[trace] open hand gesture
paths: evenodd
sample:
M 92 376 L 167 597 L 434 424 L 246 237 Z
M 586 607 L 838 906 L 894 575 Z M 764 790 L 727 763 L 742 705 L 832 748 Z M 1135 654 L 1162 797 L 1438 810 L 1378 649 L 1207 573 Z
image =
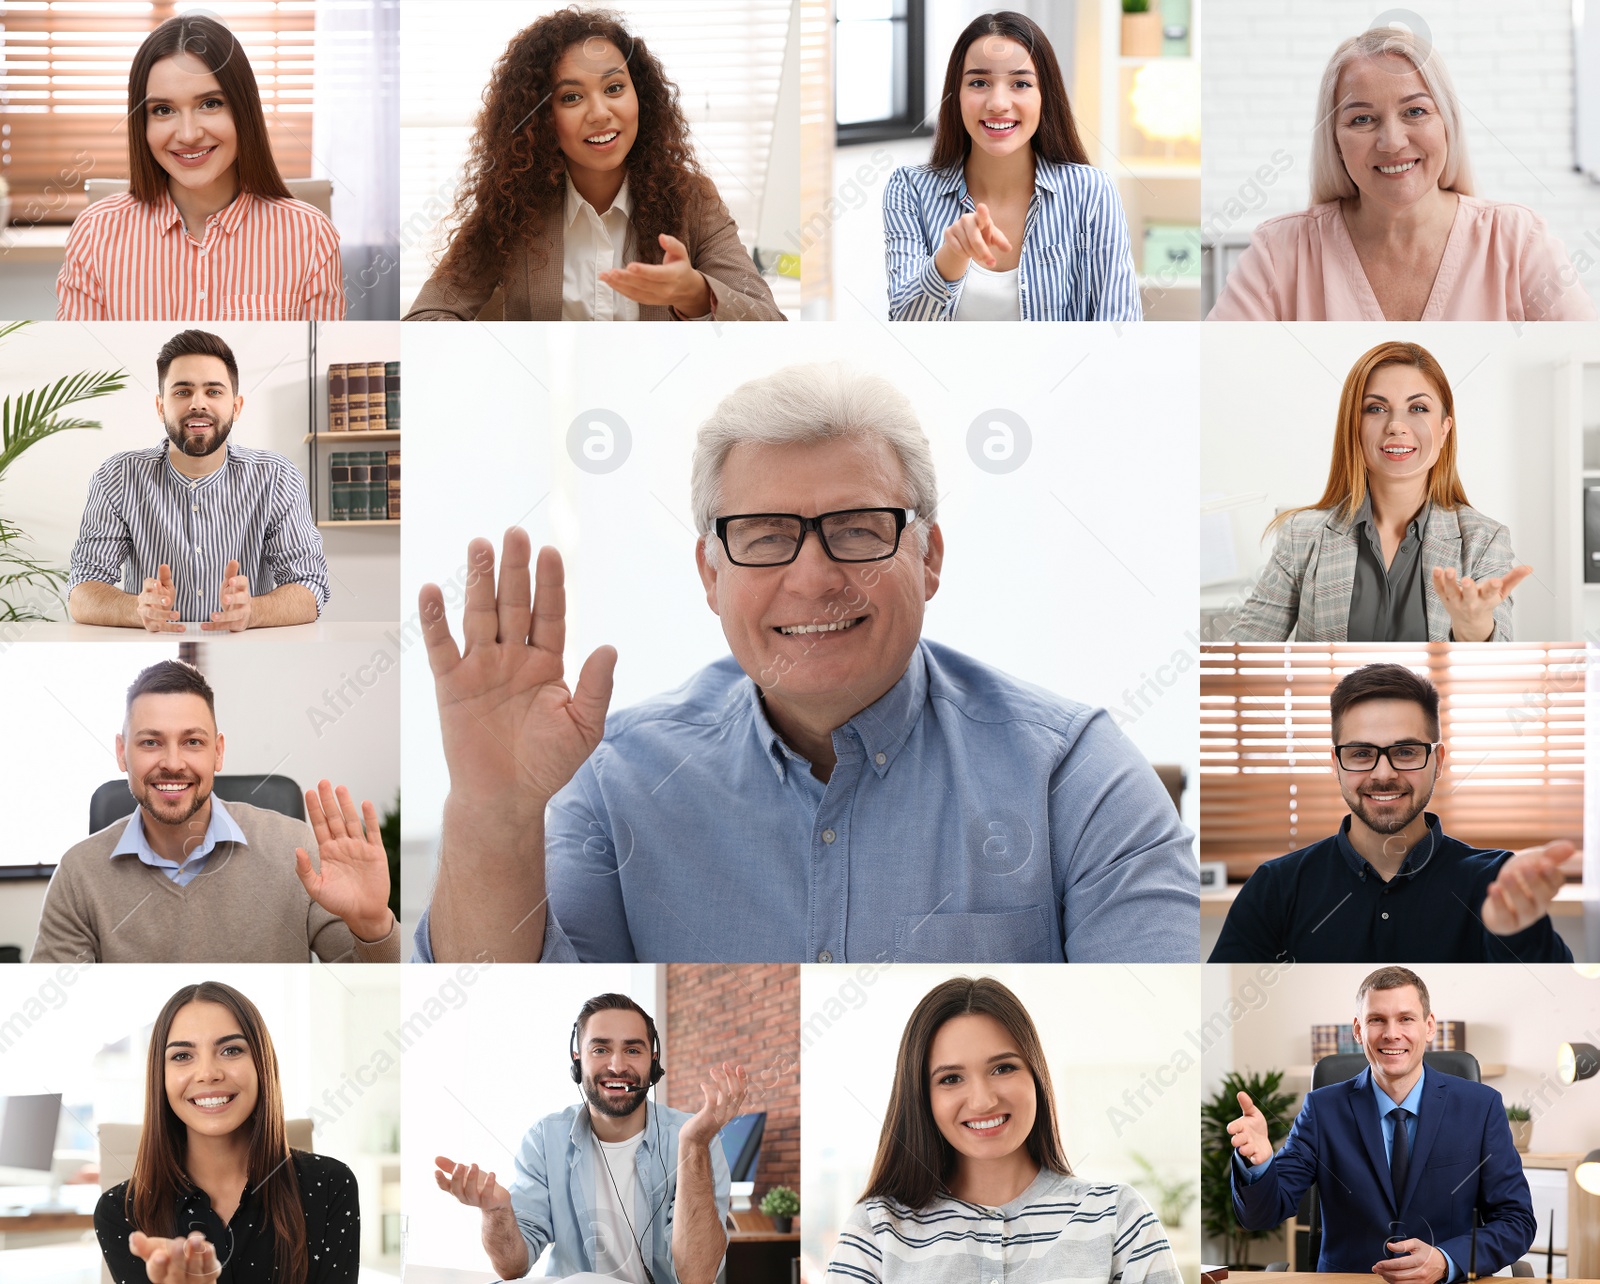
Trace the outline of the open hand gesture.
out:
M 728 1063 L 724 1062 L 710 1069 L 711 1084 L 700 1084 L 704 1100 L 703 1106 L 680 1130 L 680 1144 L 708 1145 L 721 1129 L 741 1111 L 748 1091 L 748 1079 L 743 1065 L 734 1065 L 730 1071 Z
M 1013 246 L 993 221 L 985 203 L 978 203 L 973 212 L 966 213 L 944 232 L 943 243 L 936 259 L 937 271 L 949 282 L 964 277 L 969 263 L 974 259 L 990 269 L 997 266 L 996 250 L 1009 253 Z
M 675 237 L 663 232 L 658 239 L 665 255 L 660 265 L 635 261 L 622 268 L 598 273 L 598 279 L 626 297 L 643 304 L 675 307 L 684 317 L 702 317 L 711 311 L 711 292 L 705 279 L 692 265 L 686 247 Z
M 249 627 L 252 613 L 252 601 L 248 578 L 240 573 L 240 562 L 235 559 L 228 562 L 220 592 L 221 611 L 211 613 L 210 622 L 201 622 L 202 631 L 243 631 Z
M 1273 1152 L 1269 1138 L 1267 1120 L 1246 1092 L 1240 1091 L 1236 1096 L 1242 1112 L 1241 1117 L 1229 1123 L 1227 1129 L 1232 1144 L 1243 1160 L 1252 1167 L 1270 1158 Z
M 497 1182 L 495 1173 L 481 1170 L 475 1165 L 459 1164 L 444 1156 L 436 1156 L 435 1180 L 440 1189 L 448 1192 L 462 1204 L 489 1212 L 510 1208 L 510 1193 Z
M 1477 582 L 1468 577 L 1460 576 L 1454 568 L 1435 567 L 1432 572 L 1433 587 L 1451 618 L 1453 638 L 1458 641 L 1487 641 L 1492 637 L 1495 625 L 1493 612 L 1534 569 L 1528 565 L 1519 565 L 1503 575 Z
M 564 683 L 565 603 L 563 565 L 555 548 L 541 549 L 537 566 L 537 597 L 530 601 L 529 540 L 524 530 L 514 527 L 505 534 L 501 576 L 497 595 L 492 546 L 484 538 L 471 541 L 463 623 L 463 648 L 458 650 L 445 616 L 442 593 L 436 585 L 424 585 L 419 600 L 427 653 L 434 678 L 453 800 L 488 809 L 507 822 L 542 818 L 546 802 L 570 780 L 601 740 L 612 690 L 616 650 L 601 646 L 584 662 L 575 691 Z
M 222 1272 L 213 1246 L 198 1230 L 185 1238 L 165 1238 L 149 1236 L 135 1230 L 130 1236 L 130 1250 L 145 1262 L 147 1279 L 155 1284 L 215 1284 Z
M 305 792 L 308 816 L 317 842 L 320 869 L 313 871 L 311 858 L 304 848 L 296 848 L 296 871 L 309 896 L 322 907 L 342 919 L 359 939 L 370 942 L 384 939 L 392 928 L 393 918 L 388 908 L 390 885 L 388 858 L 381 839 L 379 819 L 371 801 L 365 801 L 359 813 L 348 789 L 342 785 L 335 791 L 329 780 L 321 780 L 317 792 Z
M 185 625 L 179 621 L 179 613 L 174 609 L 176 590 L 170 565 L 160 564 L 157 577 L 146 577 L 137 600 L 138 622 L 145 630 L 156 633 L 185 631 Z
M 1488 892 L 1480 911 L 1481 920 L 1491 933 L 1504 936 L 1525 930 L 1547 914 L 1551 903 L 1565 881 L 1559 867 L 1576 852 L 1576 848 L 1572 842 L 1560 840 L 1519 851 L 1502 865 Z

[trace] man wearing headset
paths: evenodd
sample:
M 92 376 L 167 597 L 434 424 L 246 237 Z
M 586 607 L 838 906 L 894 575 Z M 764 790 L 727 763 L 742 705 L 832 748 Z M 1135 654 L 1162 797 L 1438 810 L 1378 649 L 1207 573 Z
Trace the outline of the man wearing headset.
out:
M 494 1270 L 505 1280 L 524 1276 L 548 1243 L 554 1245 L 549 1275 L 646 1284 L 713 1284 L 728 1243 L 722 1226 L 729 1206 L 729 1170 L 717 1133 L 740 1111 L 748 1088 L 743 1066 L 712 1068 L 712 1085 L 701 1085 L 706 1104 L 694 1115 L 646 1100 L 646 1094 L 664 1074 L 655 1023 L 634 1000 L 613 992 L 589 999 L 581 1009 L 570 1036 L 571 1075 L 582 1088 L 583 1102 L 540 1120 L 526 1133 L 516 1159 L 517 1176 L 508 1192 L 493 1173 L 437 1156 L 436 1183 L 462 1203 L 482 1211 L 482 1242 Z

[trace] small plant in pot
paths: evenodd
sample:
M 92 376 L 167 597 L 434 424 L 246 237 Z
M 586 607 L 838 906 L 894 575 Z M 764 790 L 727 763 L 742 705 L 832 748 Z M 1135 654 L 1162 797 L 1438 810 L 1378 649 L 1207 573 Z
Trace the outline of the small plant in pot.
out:
M 1510 1105 L 1505 1108 L 1507 1119 L 1511 1129 L 1515 1149 L 1520 1153 L 1527 1153 L 1531 1147 L 1533 1123 L 1529 1109 L 1519 1105 Z
M 1162 19 L 1158 4 L 1148 0 L 1122 0 L 1121 54 L 1130 57 L 1157 57 L 1161 55 L 1162 37 Z
M 792 1189 L 782 1185 L 774 1187 L 767 1192 L 760 1203 L 760 1211 L 772 1218 L 775 1228 L 779 1233 L 786 1234 L 791 1232 L 793 1217 L 799 1212 L 800 1202 L 797 1193 Z

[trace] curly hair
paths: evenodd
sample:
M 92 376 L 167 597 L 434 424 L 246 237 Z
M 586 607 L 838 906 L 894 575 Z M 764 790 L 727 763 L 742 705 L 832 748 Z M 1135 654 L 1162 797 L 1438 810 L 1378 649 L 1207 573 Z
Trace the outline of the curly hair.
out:
M 712 186 L 695 159 L 677 89 L 642 39 L 633 36 L 615 11 L 570 7 L 544 16 L 514 37 L 495 65 L 475 129 L 466 179 L 448 221 L 456 226 L 437 267 L 446 280 L 463 287 L 496 276 L 512 253 L 535 235 L 549 247 L 546 221 L 560 213 L 567 165 L 552 121 L 552 87 L 557 63 L 572 46 L 594 39 L 608 40 L 623 52 L 639 104 L 637 136 L 625 162 L 631 200 L 635 251 L 642 262 L 661 263 L 660 232 L 682 237 L 684 214 Z

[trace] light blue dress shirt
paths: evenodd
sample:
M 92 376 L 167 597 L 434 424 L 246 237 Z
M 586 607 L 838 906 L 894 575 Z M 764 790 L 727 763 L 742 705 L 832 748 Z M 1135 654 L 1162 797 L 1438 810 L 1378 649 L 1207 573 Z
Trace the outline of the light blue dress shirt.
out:
M 180 886 L 186 886 L 201 873 L 209 855 L 218 843 L 232 841 L 248 847 L 244 833 L 227 811 L 221 799 L 212 792 L 210 818 L 202 840 L 180 865 L 159 855 L 151 848 L 142 823 L 142 808 L 136 807 L 116 846 L 110 854 L 112 859 L 124 855 L 134 855 L 145 865 L 161 870 L 171 881 Z
M 596 1181 L 596 1147 L 585 1104 L 579 1103 L 541 1120 L 526 1133 L 515 1160 L 516 1176 L 510 1188 L 512 1208 L 528 1250 L 530 1267 L 549 1243 L 555 1244 L 545 1275 L 560 1277 L 595 1270 Z M 693 1115 L 648 1101 L 641 1109 L 649 1112 L 638 1149 L 634 1153 L 636 1184 L 631 1220 L 658 1284 L 669 1284 L 677 1279 L 671 1253 L 671 1231 L 674 1224 L 679 1132 Z M 729 1168 L 720 1139 L 709 1146 L 714 1197 L 719 1221 L 725 1221 L 729 1207 Z
M 1088 165 L 1054 163 L 1037 159 L 1034 190 L 1025 219 L 1018 275 L 1021 320 L 1078 321 L 1141 321 L 1142 305 L 1131 252 L 1127 220 L 1112 180 L 1100 170 Z M 910 165 L 894 170 L 885 186 L 883 204 L 890 318 L 896 320 L 953 320 L 965 280 L 946 282 L 932 261 L 942 244 L 945 230 L 975 208 L 961 167 L 944 170 Z
M 702 670 L 677 691 L 608 716 L 606 738 L 552 803 L 546 821 L 548 912 L 543 961 L 787 961 L 818 962 L 1195 961 L 1198 956 L 1198 871 L 1189 834 L 1156 774 L 1105 712 L 1033 688 L 937 643 L 921 642 L 902 678 L 883 697 L 832 734 L 837 763 L 825 785 L 772 729 L 755 684 L 730 656 Z M 425 914 L 416 931 L 417 960 L 432 962 Z

